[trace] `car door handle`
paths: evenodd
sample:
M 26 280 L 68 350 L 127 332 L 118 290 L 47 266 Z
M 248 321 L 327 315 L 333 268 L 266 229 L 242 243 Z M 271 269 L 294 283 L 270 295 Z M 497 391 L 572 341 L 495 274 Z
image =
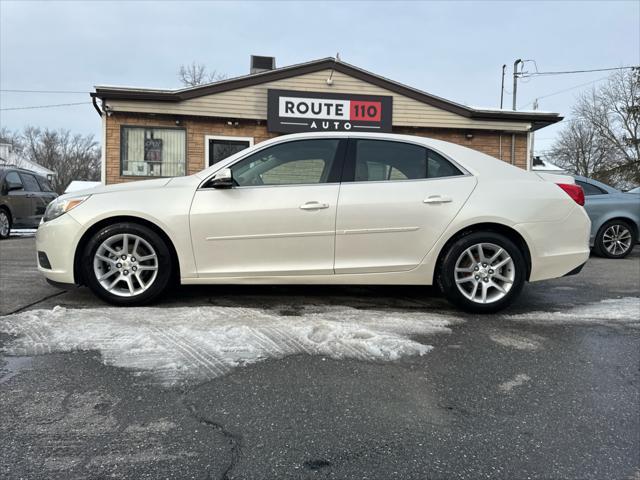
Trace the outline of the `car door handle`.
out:
M 311 201 L 299 206 L 300 209 L 305 210 L 316 210 L 329 208 L 329 204 L 325 203 L 321 203 L 316 201 Z
M 429 196 L 423 200 L 423 203 L 431 204 L 435 204 L 446 203 L 452 202 L 452 198 L 447 196 L 435 195 L 431 195 L 433 196 Z

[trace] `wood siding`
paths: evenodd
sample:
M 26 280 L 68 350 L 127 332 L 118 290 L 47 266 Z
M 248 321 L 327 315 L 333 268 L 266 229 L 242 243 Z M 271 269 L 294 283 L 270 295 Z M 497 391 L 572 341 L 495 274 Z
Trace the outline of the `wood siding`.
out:
M 455 129 L 470 129 L 499 130 L 513 132 L 527 132 L 530 128 L 530 123 L 518 122 L 475 120 L 431 106 L 408 97 L 394 93 L 377 86 L 338 72 L 333 73 L 333 85 L 328 87 L 326 80 L 332 72 L 328 69 L 295 77 L 196 98 L 179 102 L 108 100 L 106 105 L 116 112 L 133 112 L 211 117 L 230 119 L 244 119 L 267 120 L 267 89 L 285 89 L 303 91 L 389 95 L 393 97 L 393 125 L 400 127 L 431 127 Z

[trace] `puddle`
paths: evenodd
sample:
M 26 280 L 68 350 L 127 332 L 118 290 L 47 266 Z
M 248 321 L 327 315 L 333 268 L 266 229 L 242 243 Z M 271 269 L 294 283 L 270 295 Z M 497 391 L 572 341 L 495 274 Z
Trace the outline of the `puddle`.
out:
M 24 356 L 8 356 L 6 357 L 0 357 L 0 379 L 0 385 L 5 383 L 18 374 L 23 370 L 31 369 L 32 363 L 32 357 Z

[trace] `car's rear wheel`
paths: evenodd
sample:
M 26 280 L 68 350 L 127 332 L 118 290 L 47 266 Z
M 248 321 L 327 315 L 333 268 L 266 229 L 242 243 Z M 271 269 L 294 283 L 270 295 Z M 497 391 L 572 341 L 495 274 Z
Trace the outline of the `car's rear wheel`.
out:
M 154 300 L 168 287 L 172 274 L 172 261 L 170 251 L 164 240 L 154 231 L 144 226 L 133 223 L 120 223 L 104 227 L 93 235 L 85 247 L 82 259 L 83 277 L 86 283 L 96 295 L 109 302 L 118 305 L 137 305 L 146 304 Z
M 5 239 L 9 237 L 11 228 L 11 218 L 7 211 L 3 208 L 0 208 L 0 239 Z
M 440 264 L 438 280 L 445 296 L 453 303 L 468 311 L 479 313 L 495 312 L 508 306 L 518 295 L 522 289 L 526 276 L 526 265 L 524 257 L 519 248 L 506 236 L 493 232 L 475 232 L 457 239 L 449 248 Z
M 637 240 L 635 233 L 628 223 L 622 220 L 611 220 L 603 225 L 599 230 L 596 236 L 594 247 L 594 251 L 597 255 L 608 258 L 620 259 L 626 257 L 632 250 Z

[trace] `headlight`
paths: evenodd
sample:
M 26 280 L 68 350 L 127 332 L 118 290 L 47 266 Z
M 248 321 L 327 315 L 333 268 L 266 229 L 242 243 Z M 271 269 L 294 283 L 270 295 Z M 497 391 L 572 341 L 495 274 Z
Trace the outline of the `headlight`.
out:
M 43 217 L 43 221 L 46 222 L 55 219 L 71 210 L 76 207 L 82 203 L 90 197 L 90 195 L 85 196 L 68 198 L 59 198 L 51 202 L 47 207 L 45 213 Z

